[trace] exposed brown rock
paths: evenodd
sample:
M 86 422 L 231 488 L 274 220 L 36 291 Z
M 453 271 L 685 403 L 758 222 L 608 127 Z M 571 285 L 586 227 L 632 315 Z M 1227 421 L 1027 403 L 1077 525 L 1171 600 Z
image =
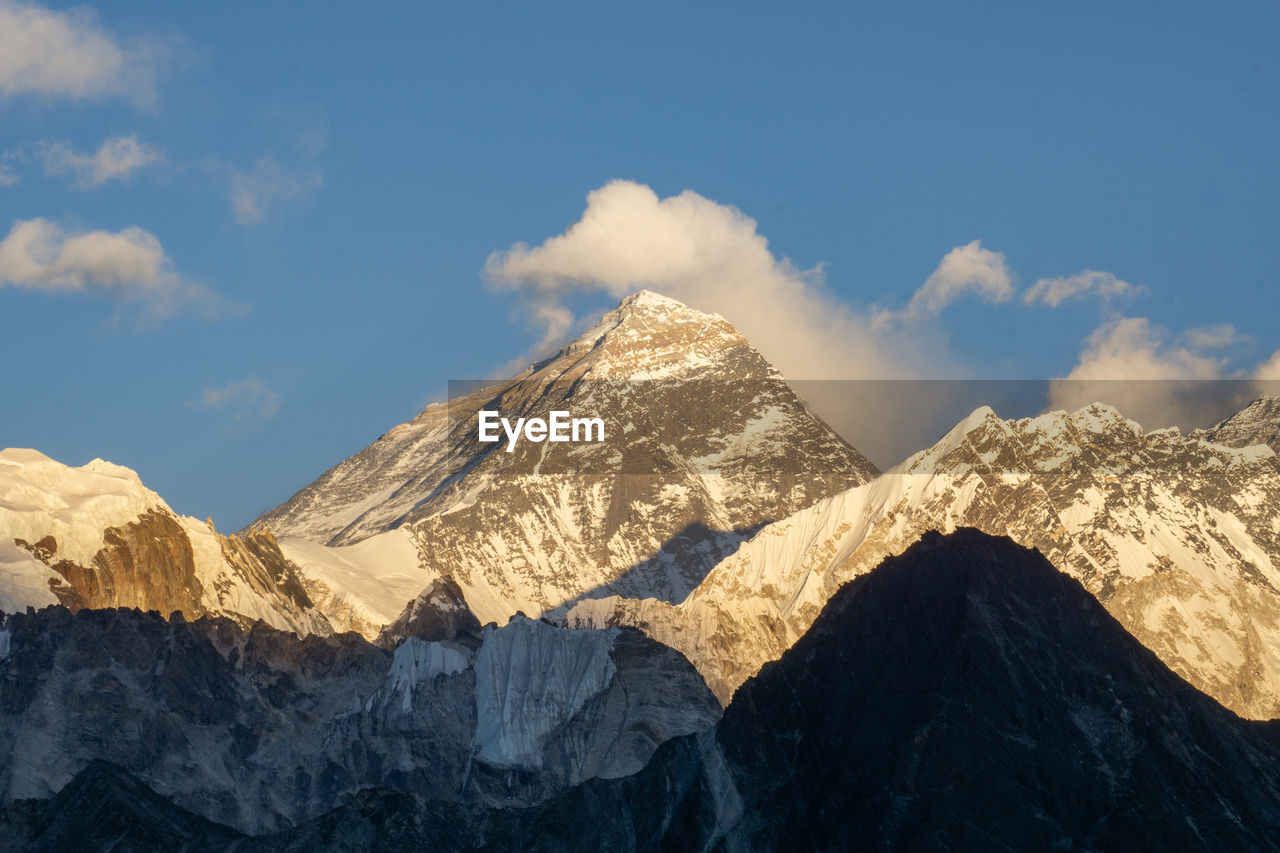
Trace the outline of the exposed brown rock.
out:
M 191 544 L 183 528 L 170 513 L 154 508 L 127 525 L 107 528 L 103 537 L 104 544 L 87 567 L 57 557 L 57 542 L 53 536 L 47 536 L 33 545 L 15 540 L 66 580 L 66 585 L 50 585 L 63 605 L 74 611 L 84 608 L 133 608 L 164 613 L 179 611 L 193 619 L 207 613 L 201 605 L 203 589 L 196 575 Z
M 243 538 L 235 534 L 225 537 L 219 536 L 225 558 L 232 569 L 245 578 L 256 591 L 267 594 L 275 594 L 283 597 L 300 609 L 312 608 L 312 603 L 303 586 L 295 566 L 284 557 L 274 536 L 264 525 L 250 530 Z

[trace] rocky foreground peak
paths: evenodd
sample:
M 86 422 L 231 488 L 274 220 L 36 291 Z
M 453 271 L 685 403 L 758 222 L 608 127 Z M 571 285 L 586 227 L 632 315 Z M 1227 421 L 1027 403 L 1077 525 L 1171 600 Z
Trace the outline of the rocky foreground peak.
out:
M 1267 724 L 1245 724 L 1181 680 L 1140 644 L 1076 581 L 1056 570 L 1041 554 L 968 528 L 944 537 L 934 532 L 837 592 L 804 638 L 740 689 L 719 728 L 717 738 L 745 806 L 731 834 L 743 849 L 834 849 L 853 838 L 865 849 L 1257 849 L 1280 828 L 1280 778 L 1274 737 Z

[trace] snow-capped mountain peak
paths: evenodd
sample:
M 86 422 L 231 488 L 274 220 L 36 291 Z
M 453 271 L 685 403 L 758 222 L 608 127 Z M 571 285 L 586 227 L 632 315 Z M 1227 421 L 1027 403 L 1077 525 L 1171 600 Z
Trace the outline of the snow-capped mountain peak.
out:
M 1267 445 L 1280 453 L 1280 397 L 1262 396 L 1252 402 L 1249 406 L 1198 435 L 1206 441 L 1233 447 L 1241 447 L 1257 445 Z
M 736 347 L 749 348 L 747 340 L 722 316 L 696 310 L 675 300 L 648 290 L 642 290 L 626 298 L 589 330 L 561 349 L 551 363 L 554 368 L 552 375 L 578 374 L 589 379 L 639 381 L 689 377 L 702 369 L 714 367 L 717 354 Z M 545 374 L 545 362 L 530 368 L 530 374 Z
M 0 610 L 9 612 L 60 603 L 71 608 L 135 607 L 169 614 L 177 610 L 192 618 L 208 614 L 226 615 L 247 622 L 262 620 L 275 627 L 300 633 L 328 633 L 331 629 L 323 616 L 314 609 L 270 534 L 257 530 L 240 537 L 220 537 L 207 522 L 178 515 L 130 469 L 98 458 L 81 467 L 67 466 L 35 450 L 0 449 Z
M 79 467 L 67 466 L 33 449 L 8 448 L 0 451 L 0 532 L 6 537 L 35 543 L 51 535 L 58 541 L 60 553 L 67 559 L 88 565 L 103 546 L 104 531 L 110 527 L 119 527 L 133 521 L 150 510 L 165 505 L 159 495 L 145 487 L 136 473 L 130 469 L 98 459 Z
M 283 537 L 299 537 L 330 546 L 347 546 L 391 530 L 406 530 L 417 544 L 421 559 L 401 573 L 419 577 L 424 589 L 440 576 L 454 579 L 480 622 L 504 622 L 517 612 L 540 614 L 566 608 L 579 598 L 619 591 L 671 601 L 682 599 L 720 557 L 731 551 L 755 528 L 874 475 L 874 467 L 807 409 L 773 367 L 727 321 L 647 290 L 626 298 L 589 331 L 552 357 L 514 377 L 434 405 L 331 470 L 260 520 Z M 477 414 L 494 409 L 513 422 L 559 410 L 603 420 L 605 439 L 596 443 L 521 443 L 509 452 L 478 441 Z M 314 578 L 311 593 L 318 600 L 352 599 L 350 595 Z

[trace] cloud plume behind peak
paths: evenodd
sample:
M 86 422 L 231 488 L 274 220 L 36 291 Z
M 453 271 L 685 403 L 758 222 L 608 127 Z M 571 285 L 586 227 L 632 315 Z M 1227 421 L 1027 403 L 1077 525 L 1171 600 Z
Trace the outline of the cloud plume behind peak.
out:
M 663 199 L 648 186 L 618 179 L 590 193 L 582 217 L 565 231 L 533 247 L 521 243 L 489 256 L 485 273 L 494 286 L 521 294 L 547 346 L 557 330 L 569 328 L 562 301 L 575 292 L 600 292 L 618 299 L 639 289 L 653 289 L 696 308 L 724 315 L 790 379 L 908 377 L 924 371 L 930 354 L 920 347 L 902 347 L 897 331 L 874 328 L 870 316 L 833 296 L 825 289 L 820 268 L 806 270 L 774 255 L 755 221 L 733 206 L 721 204 L 689 190 Z

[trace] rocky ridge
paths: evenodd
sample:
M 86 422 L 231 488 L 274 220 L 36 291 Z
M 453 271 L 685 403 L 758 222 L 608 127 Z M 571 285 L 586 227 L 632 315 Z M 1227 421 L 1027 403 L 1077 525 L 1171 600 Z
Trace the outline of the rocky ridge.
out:
M 166 799 L 208 820 L 252 834 L 281 829 L 331 810 L 367 787 L 380 786 L 453 802 L 492 806 L 531 805 L 590 778 L 614 778 L 638 771 L 663 741 L 714 725 L 721 709 L 697 673 L 680 655 L 631 630 L 569 631 L 527 618 L 472 633 L 440 634 L 435 642 L 412 636 L 389 652 L 350 634 L 299 638 L 258 623 L 248 630 L 228 618 L 172 619 L 128 609 L 80 610 L 51 607 L 7 617 L 0 632 L 0 787 L 4 801 L 44 799 L 62 789 L 93 761 L 106 761 L 134 775 Z
M 1255 445 L 1267 445 L 1280 454 L 1280 397 L 1261 396 L 1244 409 L 1205 431 L 1197 431 L 1196 435 L 1208 441 L 1233 447 L 1243 447 Z
M 220 829 L 188 849 L 256 851 L 427 849 L 442 851 L 877 850 L 1166 849 L 1230 851 L 1275 850 L 1280 832 L 1280 737 L 1275 724 L 1243 721 L 1182 681 L 1121 627 L 1078 582 L 1055 570 L 1041 555 L 969 528 L 945 536 L 933 533 L 836 592 L 803 638 L 744 684 L 714 729 L 666 741 L 641 770 L 623 777 L 590 779 L 525 808 L 503 808 L 431 798 L 392 787 L 367 788 L 334 810 L 274 834 L 239 839 Z M 39 840 L 38 831 L 72 833 L 82 816 L 26 804 L 1 816 L 0 844 Z M 147 830 L 171 826 L 183 842 L 196 821 L 139 792 L 138 801 L 148 803 Z M 113 776 L 94 764 L 73 785 Z
M 0 611 L 12 612 L 59 603 L 71 609 L 126 607 L 168 614 L 178 612 L 191 619 L 206 615 L 225 615 L 247 625 L 259 620 L 276 628 L 300 634 L 332 632 L 327 619 L 312 605 L 294 565 L 284 557 L 272 535 L 264 529 L 252 529 L 242 536 L 218 534 L 210 523 L 176 515 L 157 494 L 146 488 L 132 470 L 96 459 L 79 469 L 64 465 L 33 450 L 7 449 L 0 452 Z
M 887 554 L 900 553 L 927 531 L 972 526 L 1041 550 L 1053 564 L 1085 584 L 1126 628 L 1183 677 L 1244 717 L 1280 717 L 1280 522 L 1273 509 L 1280 504 L 1280 459 L 1265 445 L 1233 449 L 1165 429 L 1148 433 L 1107 406 L 1093 405 L 1073 413 L 1055 412 L 1030 419 L 1005 422 L 985 407 L 976 411 L 935 444 L 871 483 L 852 489 L 767 527 L 719 566 L 680 604 L 617 598 L 579 603 L 566 619 L 573 626 L 633 625 L 681 651 L 695 664 L 724 702 L 747 677 L 798 641 L 839 585 L 873 568 Z

